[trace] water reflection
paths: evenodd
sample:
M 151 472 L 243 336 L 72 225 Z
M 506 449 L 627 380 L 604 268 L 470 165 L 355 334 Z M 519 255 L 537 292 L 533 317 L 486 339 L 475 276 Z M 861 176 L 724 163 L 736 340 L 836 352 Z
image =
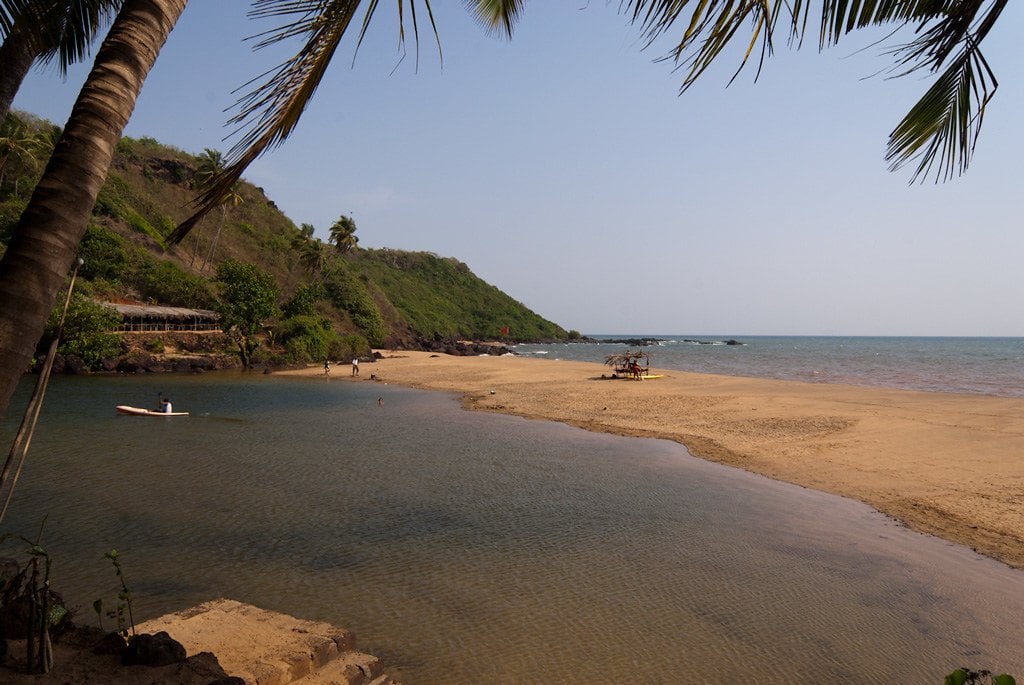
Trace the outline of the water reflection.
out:
M 48 512 L 44 542 L 56 560 L 55 584 L 85 612 L 95 598 L 116 596 L 116 579 L 102 552 L 118 547 L 142 616 L 148 617 L 221 596 L 353 628 L 363 648 L 378 655 L 410 683 L 659 682 L 761 682 L 862 681 L 899 678 L 934 682 L 962 663 L 1024 674 L 1019 616 L 1024 614 L 1024 575 L 938 540 L 910 533 L 859 504 L 695 460 L 672 443 L 591 434 L 561 425 L 462 411 L 453 397 L 368 383 L 234 376 L 153 377 L 56 379 L 9 520 L 9 528 L 32 533 Z M 196 416 L 179 419 L 116 416 L 115 404 L 141 404 L 160 390 Z

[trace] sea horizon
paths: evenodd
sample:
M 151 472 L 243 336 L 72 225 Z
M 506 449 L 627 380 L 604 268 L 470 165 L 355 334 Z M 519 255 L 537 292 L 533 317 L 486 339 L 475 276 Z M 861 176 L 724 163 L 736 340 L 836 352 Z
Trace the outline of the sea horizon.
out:
M 661 369 L 734 376 L 893 388 L 931 392 L 961 393 L 1007 397 L 1024 397 L 1024 337 L 970 336 L 780 336 L 724 334 L 589 334 L 595 341 L 515 345 L 512 349 L 519 355 L 603 363 L 607 355 L 622 351 L 624 346 L 611 340 L 655 340 L 659 343 L 639 348 L 648 354 L 651 366 Z

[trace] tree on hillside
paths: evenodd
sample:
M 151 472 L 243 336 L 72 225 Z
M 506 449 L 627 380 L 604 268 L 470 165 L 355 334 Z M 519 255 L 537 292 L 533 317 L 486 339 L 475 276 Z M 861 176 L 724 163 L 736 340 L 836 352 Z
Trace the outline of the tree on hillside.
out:
M 358 237 L 355 237 L 356 225 L 353 219 L 346 215 L 342 215 L 339 219 L 332 224 L 330 231 L 330 241 L 339 253 L 346 254 L 355 250 L 358 244 Z
M 208 186 L 224 170 L 224 157 L 219 151 L 207 148 L 200 157 L 195 179 L 197 187 L 201 189 Z M 202 267 L 204 271 L 211 263 L 225 223 L 229 207 L 236 207 L 244 201 L 238 191 L 241 184 L 237 183 L 226 190 L 219 203 L 221 214 L 216 233 L 211 243 Z M 198 235 L 197 237 L 192 259 L 193 264 L 198 248 Z
M 0 413 L 4 412 L 72 263 L 119 138 L 132 111 L 143 82 L 188 0 L 124 0 L 66 125 L 62 137 L 0 261 Z M 995 79 L 979 48 L 1010 0 L 851 0 L 822 0 L 821 46 L 835 44 L 844 35 L 867 26 L 910 27 L 916 38 L 893 51 L 900 73 L 909 74 L 924 70 L 938 75 L 932 87 L 890 135 L 888 157 L 894 168 L 918 159 L 915 178 L 930 172 L 934 163 L 941 178 L 967 169 L 984 110 L 995 89 Z M 201 194 L 199 210 L 168 237 L 178 243 L 205 214 L 215 208 L 253 160 L 281 143 L 292 133 L 362 4 L 357 0 L 255 0 L 252 17 L 285 19 L 281 28 L 262 33 L 261 47 L 296 38 L 305 39 L 304 46 L 277 69 L 267 72 L 267 80 L 239 101 L 239 113 L 230 121 L 245 131 L 228 155 L 230 166 Z M 762 60 L 773 51 L 775 30 L 780 20 L 789 38 L 798 45 L 809 24 L 810 3 L 803 0 L 672 2 L 661 0 L 623 0 L 620 7 L 644 33 L 648 47 L 681 22 L 683 36 L 666 57 L 686 71 L 683 88 L 690 86 L 737 36 L 748 45 L 740 66 L 758 49 Z M 500 28 L 509 35 L 524 6 L 522 0 L 469 0 L 468 6 L 485 26 Z M 398 0 L 400 39 L 404 39 L 406 16 L 418 40 L 418 7 L 422 6 L 436 35 L 430 0 Z M 27 0 L 0 0 L 0 27 L 7 33 Z M 360 44 L 380 3 L 366 3 L 355 41 Z M 747 23 L 752 31 L 746 40 L 741 30 Z
M 276 315 L 277 309 L 278 288 L 273 276 L 251 264 L 244 264 L 230 258 L 217 267 L 216 281 L 221 285 L 221 298 L 216 308 L 220 316 L 221 329 L 237 344 L 243 365 L 247 368 L 251 366 L 253 354 L 259 344 L 256 335 L 262 331 L 264 322 Z
M 56 61 L 62 76 L 66 74 L 67 67 L 84 59 L 94 38 L 121 4 L 121 0 L 21 0 L 8 3 L 15 11 L 2 15 L 3 42 L 0 46 L 0 119 L 8 113 L 15 96 L 33 64 Z
M 308 271 L 315 277 L 323 273 L 329 258 L 327 246 L 319 238 L 311 240 L 307 239 L 297 244 L 300 251 L 300 260 Z

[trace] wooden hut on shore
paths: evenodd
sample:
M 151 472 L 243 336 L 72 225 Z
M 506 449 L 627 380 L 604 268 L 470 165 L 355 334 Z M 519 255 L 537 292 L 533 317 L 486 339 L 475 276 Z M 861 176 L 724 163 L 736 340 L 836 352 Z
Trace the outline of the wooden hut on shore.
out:
M 167 331 L 190 332 L 220 331 L 219 316 L 216 311 L 197 309 L 161 306 L 126 304 L 104 302 L 103 305 L 118 312 L 121 317 L 121 324 L 117 332 L 154 332 Z

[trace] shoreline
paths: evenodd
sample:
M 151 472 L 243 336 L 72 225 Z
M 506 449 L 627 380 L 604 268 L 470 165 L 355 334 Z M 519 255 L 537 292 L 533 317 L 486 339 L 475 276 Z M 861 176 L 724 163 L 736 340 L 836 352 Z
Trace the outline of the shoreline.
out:
M 342 364 L 333 380 L 369 380 L 461 394 L 464 408 L 560 422 L 593 431 L 670 440 L 683 444 L 694 456 L 779 480 L 862 501 L 910 528 L 960 544 L 1019 569 L 1024 569 L 1024 399 L 712 375 L 651 368 L 663 378 L 639 382 L 610 378 L 610 368 L 598 363 L 503 356 L 454 357 L 430 352 L 382 352 L 383 358 L 361 366 L 362 375 L 353 378 Z M 322 366 L 278 372 L 285 375 L 323 376 Z

